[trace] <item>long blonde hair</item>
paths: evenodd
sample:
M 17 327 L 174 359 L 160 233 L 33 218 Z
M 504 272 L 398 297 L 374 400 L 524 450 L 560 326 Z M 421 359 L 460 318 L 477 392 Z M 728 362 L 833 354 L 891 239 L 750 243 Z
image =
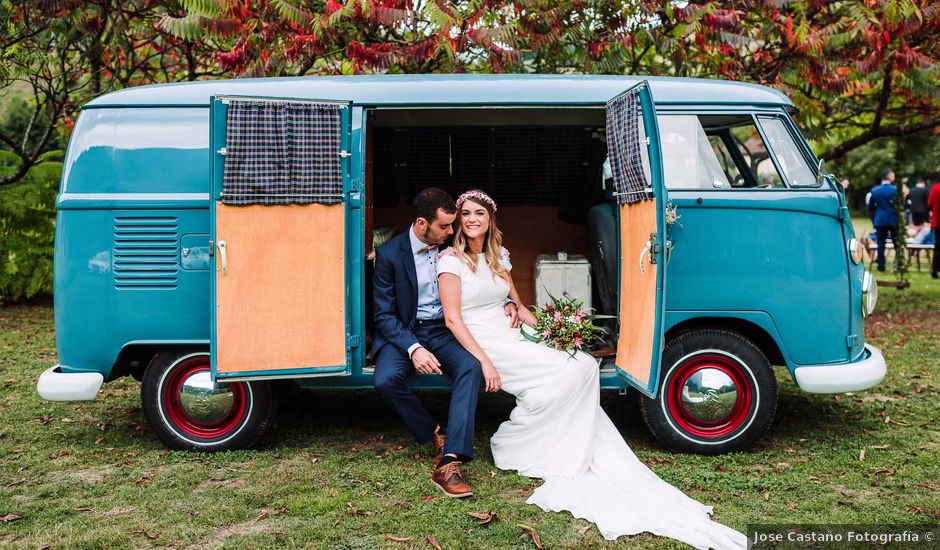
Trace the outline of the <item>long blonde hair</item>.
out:
M 485 260 L 494 278 L 499 277 L 509 282 L 509 271 L 499 262 L 503 254 L 502 235 L 496 224 L 495 211 L 487 202 L 468 197 L 463 203 L 471 202 L 484 208 L 489 213 L 489 226 L 483 241 L 483 251 L 485 255 Z M 469 250 L 467 238 L 462 229 L 462 205 L 458 209 L 455 221 L 453 247 L 464 262 L 474 274 L 476 270 L 476 258 Z M 485 194 L 484 192 L 478 189 L 471 189 L 474 191 Z

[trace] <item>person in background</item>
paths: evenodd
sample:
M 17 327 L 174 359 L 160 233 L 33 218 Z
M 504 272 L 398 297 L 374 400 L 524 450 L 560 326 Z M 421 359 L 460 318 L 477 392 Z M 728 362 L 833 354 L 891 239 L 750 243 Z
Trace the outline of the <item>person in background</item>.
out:
M 894 184 L 895 176 L 894 171 L 888 170 L 884 173 L 881 183 L 872 189 L 868 207 L 869 212 L 873 217 L 873 221 L 877 234 L 877 267 L 880 272 L 885 271 L 885 253 L 886 241 L 890 235 L 892 243 L 897 242 L 897 236 L 898 218 L 894 202 L 897 190 Z
M 843 188 L 843 190 L 847 191 L 850 185 L 850 180 L 847 178 L 842 178 L 840 182 Z
M 932 262 L 931 276 L 936 280 L 940 275 L 940 236 L 938 228 L 940 228 L 940 183 L 934 183 L 930 190 L 928 197 L 928 204 L 931 216 L 930 224 L 933 231 L 934 241 L 934 250 Z
M 929 220 L 929 211 L 927 202 L 928 194 L 928 190 L 926 186 L 926 180 L 923 178 L 919 178 L 916 183 L 915 187 L 910 192 L 908 198 L 911 206 L 912 224 L 918 231 Z

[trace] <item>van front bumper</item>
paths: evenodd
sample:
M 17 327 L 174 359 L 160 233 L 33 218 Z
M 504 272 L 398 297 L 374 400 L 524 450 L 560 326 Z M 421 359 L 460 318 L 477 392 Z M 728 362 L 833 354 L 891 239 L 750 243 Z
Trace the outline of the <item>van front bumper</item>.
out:
M 830 365 L 808 365 L 797 367 L 793 373 L 797 384 L 802 390 L 812 393 L 837 393 L 869 389 L 882 381 L 887 371 L 887 366 L 882 354 L 878 348 L 865 343 L 865 349 L 862 360 L 846 364 Z
M 104 380 L 102 373 L 90 372 L 67 373 L 61 371 L 61 365 L 56 365 L 41 373 L 37 385 L 37 391 L 43 399 L 51 401 L 75 401 L 94 400 Z

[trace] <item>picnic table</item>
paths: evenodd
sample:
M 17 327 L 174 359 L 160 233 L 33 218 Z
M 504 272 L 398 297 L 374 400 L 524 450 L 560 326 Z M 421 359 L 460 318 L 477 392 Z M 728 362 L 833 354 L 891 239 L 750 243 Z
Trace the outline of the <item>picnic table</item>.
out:
M 906 247 L 910 254 L 910 256 L 916 263 L 917 270 L 921 271 L 921 257 L 922 253 L 926 253 L 926 263 L 930 265 L 934 248 L 934 244 L 906 244 Z M 867 239 L 863 239 L 869 258 L 868 266 L 871 268 L 875 261 L 877 256 L 877 242 L 866 238 Z M 889 252 L 893 252 L 894 248 L 893 242 L 889 239 L 885 245 L 885 255 L 887 260 Z

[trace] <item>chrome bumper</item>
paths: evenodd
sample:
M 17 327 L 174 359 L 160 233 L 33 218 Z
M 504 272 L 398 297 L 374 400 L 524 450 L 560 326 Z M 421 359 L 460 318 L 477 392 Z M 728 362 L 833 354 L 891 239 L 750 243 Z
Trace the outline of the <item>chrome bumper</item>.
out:
M 812 393 L 837 393 L 869 389 L 882 381 L 887 371 L 887 366 L 880 350 L 865 343 L 865 357 L 859 361 L 845 364 L 831 365 L 806 365 L 795 368 L 794 375 L 797 384 L 802 390 Z
M 60 365 L 56 365 L 41 373 L 37 385 L 37 391 L 43 399 L 51 401 L 75 401 L 94 400 L 104 380 L 103 375 L 99 373 L 91 372 L 67 373 L 61 372 Z

